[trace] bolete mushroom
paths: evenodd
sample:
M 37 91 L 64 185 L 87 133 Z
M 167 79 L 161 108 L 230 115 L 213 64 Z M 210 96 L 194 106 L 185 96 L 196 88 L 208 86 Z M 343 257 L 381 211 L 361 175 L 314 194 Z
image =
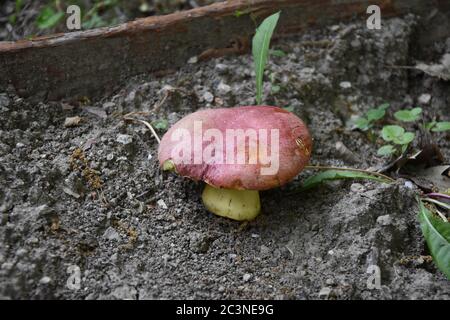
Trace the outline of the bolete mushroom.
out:
M 198 181 L 203 181 L 207 184 L 202 195 L 203 203 L 208 210 L 218 215 L 241 221 L 254 219 L 261 211 L 259 191 L 281 186 L 295 177 L 309 161 L 312 147 L 312 141 L 306 125 L 294 114 L 278 107 L 266 106 L 246 106 L 242 107 L 201 110 L 186 116 L 169 129 L 162 139 L 159 149 L 159 161 L 163 170 L 173 170 L 182 176 Z

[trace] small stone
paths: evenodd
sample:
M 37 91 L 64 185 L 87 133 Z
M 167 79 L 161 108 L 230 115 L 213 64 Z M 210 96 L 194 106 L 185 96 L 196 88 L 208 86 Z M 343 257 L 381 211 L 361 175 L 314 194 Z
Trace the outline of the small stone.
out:
M 22 148 L 26 145 L 20 142 L 19 142 L 17 143 L 16 144 L 16 148 Z
M 220 82 L 217 88 L 217 91 L 219 95 L 224 95 L 228 94 L 231 90 L 231 87 L 228 85 L 222 82 Z
M 147 157 L 147 160 L 151 160 L 153 157 L 151 153 L 149 153 Z
M 119 233 L 112 227 L 110 227 L 104 232 L 103 237 L 106 238 L 108 240 L 114 240 L 119 241 L 121 239 Z
M 67 187 L 64 187 L 62 188 L 65 193 L 77 199 L 80 198 L 80 194 L 79 194 L 76 192 Z
M 344 81 L 339 84 L 342 89 L 348 89 L 352 87 L 351 83 L 348 81 Z
M 331 291 L 331 288 L 327 287 L 324 287 L 320 290 L 319 295 L 319 299 L 320 297 L 324 297 L 326 298 L 330 295 Z
M 325 283 L 329 286 L 334 285 L 334 280 L 330 278 L 329 278 L 327 279 L 326 279 Z
M 81 117 L 77 116 L 73 117 L 68 117 L 66 118 L 64 123 L 64 127 L 75 127 L 79 125 L 81 121 Z
M 9 97 L 5 94 L 0 94 L 0 108 L 7 107 L 9 106 L 10 102 L 10 101 Z
M 109 153 L 106 157 L 107 161 L 112 161 L 114 158 L 114 154 L 113 153 Z
M 224 292 L 225 291 L 225 287 L 221 285 L 220 287 L 219 285 L 218 291 L 220 292 Z
M 249 274 L 244 274 L 243 276 L 243 280 L 244 282 L 248 282 L 251 278 L 251 275 Z
M 405 181 L 404 186 L 409 189 L 414 189 L 414 185 L 411 181 L 407 180 L 409 181 Z
M 206 91 L 208 92 L 206 92 L 203 94 L 203 98 L 206 102 L 211 103 L 214 101 L 214 95 L 210 92 Z
M 116 140 L 118 142 L 124 145 L 128 145 L 128 144 L 132 143 L 133 140 L 131 136 L 126 134 L 118 134 Z
M 16 256 L 19 257 L 23 257 L 27 252 L 27 250 L 23 248 L 21 248 L 16 251 Z
M 253 238 L 259 238 L 259 235 L 254 233 L 252 233 L 251 236 Z
M 228 72 L 229 69 L 227 65 L 219 63 L 215 66 L 215 70 L 220 74 L 224 74 Z
M 168 207 L 163 199 L 159 199 L 157 202 L 157 205 L 161 208 L 165 210 L 169 208 Z
M 428 105 L 431 100 L 431 95 L 429 94 L 423 94 L 419 96 L 418 101 L 421 104 Z
M 362 184 L 358 183 L 353 183 L 350 188 L 351 191 L 355 193 L 360 193 L 365 191 L 365 187 Z
M 39 281 L 39 283 L 44 285 L 48 284 L 53 280 L 49 277 L 47 276 L 42 277 Z
M 377 221 L 377 223 L 382 225 L 384 226 L 391 225 L 392 223 L 392 219 L 390 215 L 389 214 L 387 215 L 379 216 L 376 221 Z
M 194 56 L 192 57 L 188 60 L 189 65 L 190 64 L 194 64 L 198 62 L 198 57 L 196 56 Z
M 338 31 L 340 29 L 340 25 L 333 25 L 329 27 L 330 30 L 334 32 Z

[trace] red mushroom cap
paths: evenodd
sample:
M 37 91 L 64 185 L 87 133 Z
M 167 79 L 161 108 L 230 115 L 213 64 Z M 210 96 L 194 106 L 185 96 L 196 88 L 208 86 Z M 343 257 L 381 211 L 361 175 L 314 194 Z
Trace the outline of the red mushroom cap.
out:
M 309 161 L 312 148 L 312 140 L 307 128 L 301 120 L 292 113 L 277 107 L 267 106 L 245 106 L 243 107 L 201 110 L 191 114 L 178 121 L 163 137 L 159 149 L 159 160 L 161 167 L 168 159 L 174 162 L 176 171 L 181 175 L 196 180 L 201 180 L 215 187 L 231 189 L 266 190 L 283 185 L 295 177 Z M 195 142 L 195 125 L 201 123 L 202 135 L 209 129 L 215 129 L 214 133 L 222 133 L 224 143 L 215 145 L 223 145 L 222 149 L 209 147 L 210 152 L 216 158 L 209 162 L 198 158 L 214 140 L 198 134 Z M 237 163 L 237 154 L 238 150 L 242 151 L 242 139 L 240 144 L 236 139 L 227 139 L 227 133 L 231 129 L 257 133 L 256 140 L 254 135 L 248 135 L 245 139 L 245 162 Z M 186 147 L 191 146 L 189 154 L 184 155 L 183 161 L 173 159 L 173 152 L 180 149 L 181 138 L 173 136 L 180 129 L 190 134 L 190 138 L 185 140 Z M 230 141 L 233 141 L 234 163 L 227 163 L 227 148 L 230 148 Z M 260 154 L 262 145 L 267 145 L 267 152 L 269 163 L 262 161 Z M 275 145 L 276 141 L 276 132 L 278 132 L 278 154 Z M 250 159 L 256 156 L 256 162 L 251 163 Z M 264 144 L 263 136 L 265 136 L 268 144 Z M 256 142 L 257 148 L 251 147 Z

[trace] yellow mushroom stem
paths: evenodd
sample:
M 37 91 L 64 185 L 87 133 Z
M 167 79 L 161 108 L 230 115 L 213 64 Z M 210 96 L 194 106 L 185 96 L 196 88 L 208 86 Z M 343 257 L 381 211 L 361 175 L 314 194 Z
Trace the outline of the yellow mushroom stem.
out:
M 203 192 L 202 197 L 203 202 L 208 211 L 220 216 L 240 221 L 246 221 L 253 220 L 260 212 L 261 206 L 260 201 L 259 192 L 255 190 L 240 190 L 217 188 L 211 186 L 207 184 Z

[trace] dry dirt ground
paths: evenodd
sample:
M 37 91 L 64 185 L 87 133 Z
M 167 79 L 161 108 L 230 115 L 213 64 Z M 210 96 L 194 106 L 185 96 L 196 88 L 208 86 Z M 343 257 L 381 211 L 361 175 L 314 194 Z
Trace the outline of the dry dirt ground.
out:
M 157 78 L 147 75 L 131 79 L 113 94 L 95 102 L 30 102 L 17 97 L 12 90 L 0 94 L 0 298 L 139 299 L 274 299 L 450 299 L 450 282 L 424 256 L 429 255 L 419 228 L 414 187 L 403 178 L 390 185 L 366 181 L 342 181 L 325 184 L 307 192 L 292 193 L 312 171 L 306 171 L 285 187 L 262 193 L 263 214 L 253 222 L 242 224 L 215 216 L 205 211 L 200 198 L 203 185 L 169 174 L 161 173 L 157 161 L 157 143 L 144 125 L 122 121 L 129 112 L 147 112 L 136 116 L 151 122 L 166 119 L 171 125 L 188 113 L 201 108 L 254 104 L 254 78 L 251 55 L 244 55 L 188 64 L 179 71 Z M 420 26 L 414 16 L 384 20 L 382 31 L 369 31 L 361 23 L 349 23 L 306 32 L 303 36 L 280 39 L 273 46 L 288 53 L 283 57 L 272 57 L 268 67 L 264 102 L 290 108 L 307 122 L 314 139 L 313 164 L 374 168 L 382 167 L 389 160 L 375 155 L 381 141 L 371 142 L 363 132 L 350 129 L 350 118 L 384 102 L 390 102 L 389 115 L 399 109 L 417 106 L 420 95 L 429 94 L 432 99 L 422 104 L 425 119 L 450 120 L 450 84 L 417 71 L 390 67 L 412 65 L 418 60 L 436 63 L 445 52 L 450 53 L 450 38 L 427 48 L 419 48 L 414 38 Z M 368 268 L 374 264 L 381 269 L 381 288 L 371 289 Z M 450 157 L 449 135 L 436 133 L 435 138 L 446 158 Z M 63 126 L 67 117 L 81 117 L 71 128 Z M 335 146 L 339 142 L 346 146 L 347 152 Z

